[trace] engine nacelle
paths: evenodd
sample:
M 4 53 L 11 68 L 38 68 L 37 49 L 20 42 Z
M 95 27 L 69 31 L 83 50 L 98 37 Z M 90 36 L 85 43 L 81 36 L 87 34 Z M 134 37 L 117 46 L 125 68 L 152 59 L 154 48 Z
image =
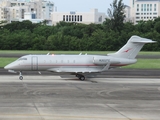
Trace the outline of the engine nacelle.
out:
M 93 57 L 93 63 L 99 65 L 105 65 L 109 63 L 110 62 L 110 58 L 109 60 L 106 56 L 97 56 Z

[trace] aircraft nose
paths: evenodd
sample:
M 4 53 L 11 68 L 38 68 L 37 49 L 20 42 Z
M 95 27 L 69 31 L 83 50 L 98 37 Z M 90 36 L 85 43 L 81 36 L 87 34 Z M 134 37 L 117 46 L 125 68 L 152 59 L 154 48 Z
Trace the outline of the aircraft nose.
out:
M 9 68 L 7 64 L 4 68 L 4 69 L 8 69 Z
M 7 65 L 3 68 L 8 70 L 11 69 L 12 69 L 12 65 L 8 64 L 10 65 Z

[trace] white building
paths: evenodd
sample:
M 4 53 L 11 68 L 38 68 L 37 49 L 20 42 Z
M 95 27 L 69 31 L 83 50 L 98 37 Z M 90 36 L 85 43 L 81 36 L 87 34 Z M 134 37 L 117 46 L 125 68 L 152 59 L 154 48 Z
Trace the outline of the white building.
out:
M 152 20 L 160 16 L 160 0 L 130 0 L 131 12 L 131 21 L 135 23 L 133 24 L 137 24 L 139 21 L 144 20 L 142 21 Z
M 21 21 L 28 20 L 29 20 L 33 23 L 39 23 L 44 21 L 44 19 L 34 19 L 35 15 L 34 13 L 29 12 L 25 12 L 24 15 L 24 19 L 20 19 L 17 21 L 23 22 Z
M 76 11 L 68 12 L 53 12 L 52 15 L 52 24 L 57 25 L 55 24 L 61 21 L 70 22 L 74 22 L 88 24 L 92 23 L 99 24 L 103 23 L 104 22 L 106 17 L 107 17 L 105 13 L 98 12 L 98 10 L 97 9 L 93 9 L 89 12 L 74 12 Z
M 0 21 L 5 20 L 9 23 L 12 21 L 26 20 L 26 19 L 25 18 L 25 13 L 31 15 L 31 19 L 26 18 L 28 19 L 27 20 L 37 21 L 34 19 L 42 20 L 40 19 L 51 21 L 51 12 L 53 12 L 54 8 L 54 3 L 49 0 L 1 0 L 0 9 Z
M 125 15 L 125 21 L 123 22 L 129 22 L 130 20 L 131 14 L 130 16 L 131 11 L 130 13 L 131 8 L 129 6 L 125 5 L 124 13 Z

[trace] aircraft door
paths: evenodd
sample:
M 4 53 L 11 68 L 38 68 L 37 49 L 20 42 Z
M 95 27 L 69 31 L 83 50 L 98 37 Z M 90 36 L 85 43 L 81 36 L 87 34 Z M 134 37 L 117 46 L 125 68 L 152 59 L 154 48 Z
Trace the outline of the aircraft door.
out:
M 37 69 L 38 71 L 38 60 L 37 56 L 33 56 L 32 59 L 32 68 L 31 69 L 36 71 Z

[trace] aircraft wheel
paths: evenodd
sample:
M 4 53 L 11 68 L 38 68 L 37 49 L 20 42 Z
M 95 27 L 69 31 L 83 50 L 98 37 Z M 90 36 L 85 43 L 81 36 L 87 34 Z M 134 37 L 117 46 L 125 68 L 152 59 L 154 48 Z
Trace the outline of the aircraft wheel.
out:
M 77 74 L 74 76 L 79 77 L 79 75 Z
M 84 75 L 83 77 L 82 75 L 79 79 L 82 81 L 86 80 L 85 79 Z
M 23 80 L 23 76 L 19 76 L 19 79 L 22 80 Z

